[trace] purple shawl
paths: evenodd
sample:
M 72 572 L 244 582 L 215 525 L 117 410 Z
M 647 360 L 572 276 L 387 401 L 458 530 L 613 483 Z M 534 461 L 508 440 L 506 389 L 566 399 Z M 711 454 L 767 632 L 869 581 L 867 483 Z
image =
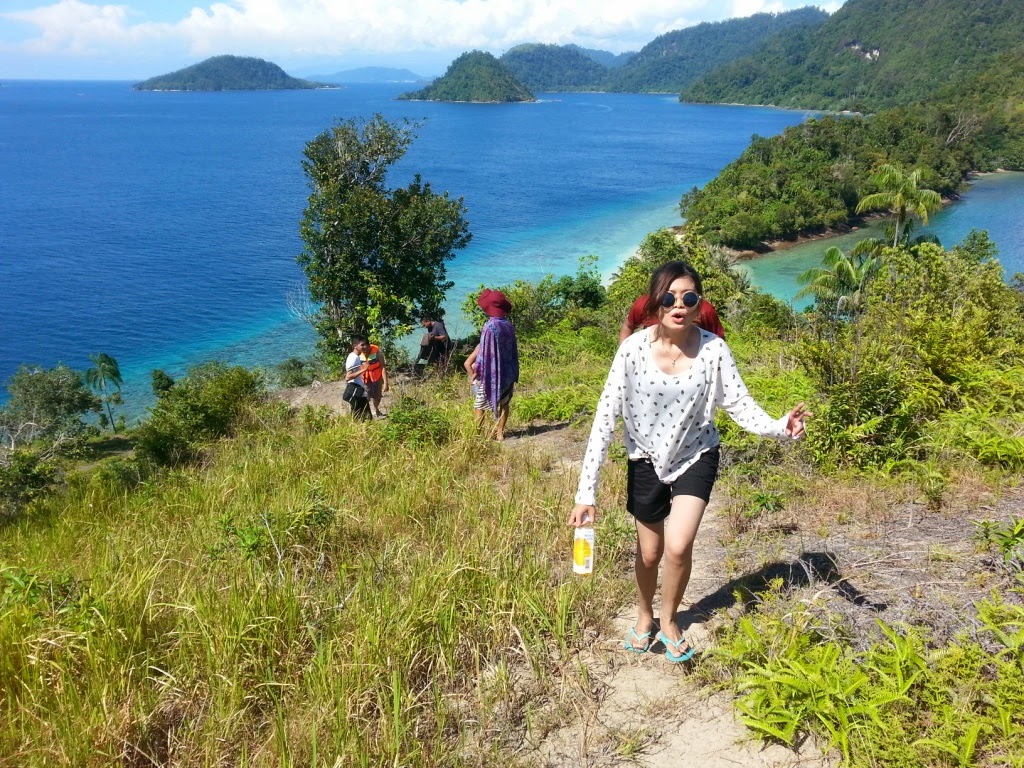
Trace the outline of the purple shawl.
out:
M 491 317 L 483 326 L 480 339 L 480 351 L 476 365 L 479 379 L 482 385 L 485 398 L 497 418 L 499 402 L 509 394 L 513 384 L 519 380 L 519 363 L 517 342 L 513 325 L 508 319 Z

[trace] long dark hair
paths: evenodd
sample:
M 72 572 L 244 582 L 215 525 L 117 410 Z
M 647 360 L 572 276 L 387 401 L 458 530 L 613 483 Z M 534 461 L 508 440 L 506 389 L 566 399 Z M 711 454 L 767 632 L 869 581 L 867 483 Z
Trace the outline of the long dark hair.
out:
M 684 277 L 691 279 L 698 294 L 703 294 L 702 279 L 699 273 L 689 264 L 683 261 L 670 261 L 659 267 L 653 274 L 650 282 L 645 311 L 647 315 L 656 317 L 661 305 L 662 298 L 674 281 L 679 278 Z

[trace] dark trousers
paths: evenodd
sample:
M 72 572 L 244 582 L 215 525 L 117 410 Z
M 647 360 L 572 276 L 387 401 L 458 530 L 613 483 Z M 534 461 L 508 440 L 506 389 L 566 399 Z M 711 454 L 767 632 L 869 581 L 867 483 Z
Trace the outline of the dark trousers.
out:
M 369 399 L 365 395 L 353 397 L 350 401 L 351 414 L 354 419 L 359 420 L 371 420 L 372 416 Z
M 418 365 L 425 366 L 443 360 L 448 350 L 448 343 L 444 341 L 433 340 L 429 342 L 421 345 L 417 359 Z

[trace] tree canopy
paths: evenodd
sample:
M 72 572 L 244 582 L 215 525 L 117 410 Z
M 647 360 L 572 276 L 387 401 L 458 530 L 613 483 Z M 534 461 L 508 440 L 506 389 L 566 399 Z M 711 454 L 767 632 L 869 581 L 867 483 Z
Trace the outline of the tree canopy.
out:
M 869 118 L 828 116 L 788 128 L 779 136 L 768 138 L 756 137 L 742 155 L 702 189 L 694 189 L 683 197 L 681 208 L 690 225 L 716 242 L 739 248 L 757 248 L 766 240 L 783 239 L 845 225 L 855 216 L 860 198 L 882 190 L 874 171 L 884 163 L 920 171 L 920 185 L 947 197 L 958 193 L 968 170 L 988 167 L 978 131 L 957 135 L 957 113 L 946 106 L 890 109 Z
M 537 101 L 532 93 L 494 56 L 482 51 L 471 51 L 458 56 L 449 66 L 445 74 L 423 89 L 403 94 L 398 98 L 410 100 L 418 100 L 499 103 Z
M 329 360 L 337 361 L 348 349 L 352 334 L 367 335 L 386 343 L 409 331 L 422 312 L 435 313 L 452 283 L 446 279 L 446 262 L 470 240 L 463 201 L 436 192 L 417 175 L 404 187 L 389 189 L 384 182 L 390 167 L 404 155 L 415 136 L 413 123 L 391 123 L 378 114 L 368 121 L 344 120 L 306 144 L 302 166 L 312 188 L 300 227 L 305 249 L 297 259 L 307 275 L 310 296 L 319 305 L 311 320 L 320 335 L 320 343 Z
M 13 451 L 20 446 L 44 439 L 55 447 L 78 434 L 83 428 L 82 416 L 87 413 L 100 411 L 101 401 L 87 389 L 82 373 L 61 364 L 50 369 L 21 365 L 8 383 L 9 400 L 0 410 L 0 448 Z
M 501 56 L 500 61 L 518 80 L 533 91 L 565 91 L 599 89 L 607 78 L 608 69 L 581 50 L 573 46 L 566 46 L 535 44 L 522 44 L 511 49 Z

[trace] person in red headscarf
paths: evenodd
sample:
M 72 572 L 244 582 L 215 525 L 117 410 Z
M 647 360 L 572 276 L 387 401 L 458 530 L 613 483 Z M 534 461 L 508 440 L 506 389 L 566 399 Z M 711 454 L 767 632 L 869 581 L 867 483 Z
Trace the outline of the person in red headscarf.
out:
M 513 325 L 508 317 L 512 310 L 511 304 L 501 291 L 484 289 L 477 302 L 488 318 L 481 331 L 480 343 L 476 346 L 466 361 L 465 368 L 470 379 L 474 400 L 474 409 L 478 426 L 482 424 L 486 409 L 492 410 L 496 422 L 494 436 L 496 440 L 503 441 L 514 387 L 519 377 L 519 362 L 517 342 Z
M 638 329 L 652 327 L 658 323 L 657 309 L 652 312 L 648 306 L 648 297 L 646 293 L 639 296 L 632 305 L 620 329 L 619 340 L 620 345 Z M 698 327 L 716 335 L 724 340 L 725 332 L 716 310 L 707 299 L 703 298 L 699 306 L 699 313 L 694 324 Z

